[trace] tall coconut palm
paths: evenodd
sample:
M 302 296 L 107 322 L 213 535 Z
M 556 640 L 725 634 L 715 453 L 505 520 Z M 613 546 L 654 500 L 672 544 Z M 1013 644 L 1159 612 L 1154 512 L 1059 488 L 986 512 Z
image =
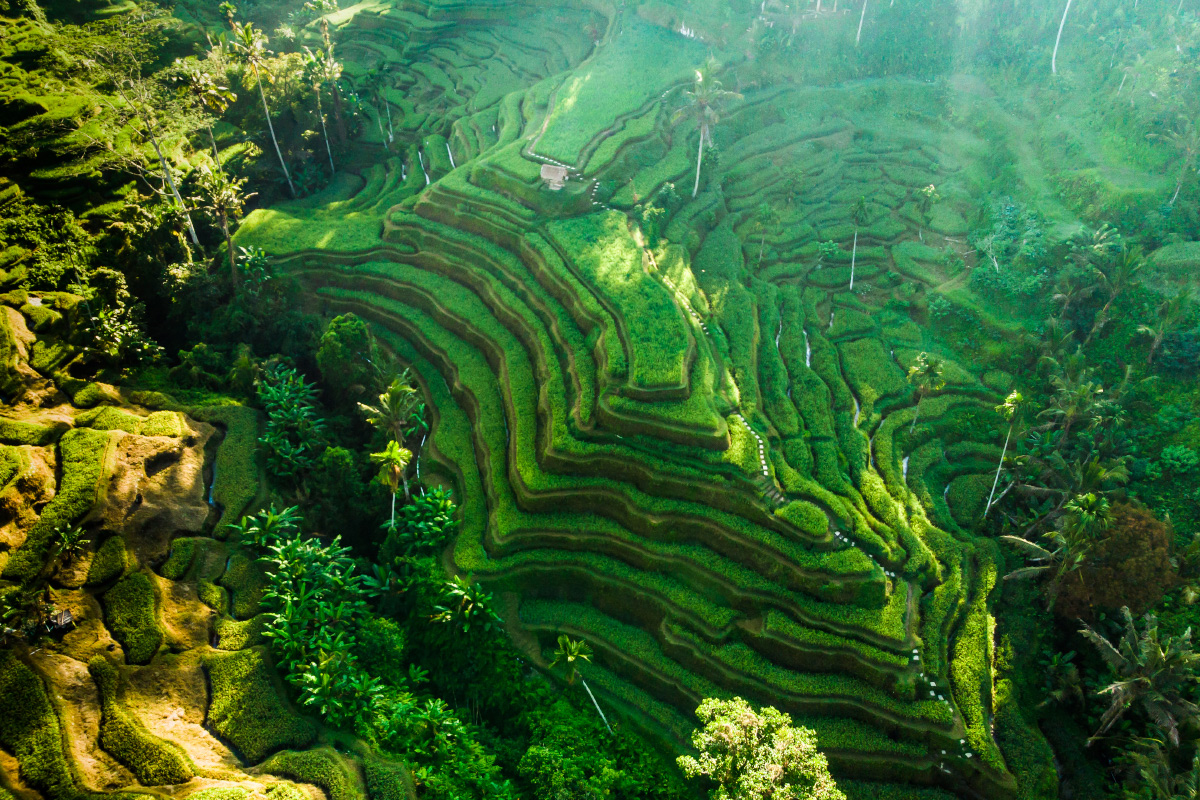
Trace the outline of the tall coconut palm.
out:
M 227 87 L 219 84 L 211 73 L 205 70 L 194 60 L 176 59 L 175 65 L 179 71 L 177 82 L 200 107 L 217 116 L 224 113 L 231 104 L 236 101 L 237 95 Z M 209 134 L 215 163 L 220 170 L 220 158 L 211 123 L 206 123 L 205 127 Z
M 1054 529 L 1043 534 L 1044 546 L 1017 536 L 1005 535 L 999 538 L 1018 548 L 1031 565 L 1017 569 L 1005 576 L 1006 580 L 1046 579 L 1045 589 L 1047 609 L 1052 609 L 1063 581 L 1071 574 L 1079 570 L 1085 563 L 1094 543 L 1092 539 L 1078 529 Z
M 1195 170 L 1200 153 L 1200 125 L 1193 121 L 1181 116 L 1180 123 L 1176 129 L 1170 133 L 1165 135 L 1152 134 L 1151 137 L 1162 140 L 1177 150 L 1180 158 L 1180 169 L 1174 194 L 1170 202 L 1170 206 L 1174 204 L 1178 197 L 1189 173 Z
M 856 48 L 860 43 L 862 30 L 867 8 L 867 0 L 863 0 L 862 11 L 861 9 L 860 19 L 856 36 Z
M 919 417 L 922 402 L 926 395 L 939 390 L 945 386 L 945 382 L 942 376 L 943 372 L 943 363 L 941 359 L 922 351 L 917 357 L 916 361 L 909 369 L 907 375 L 908 382 L 915 387 L 918 397 L 916 412 L 910 426 L 910 433 L 915 429 L 915 425 Z
M 395 526 L 395 510 L 396 498 L 402 482 L 407 503 L 411 498 L 406 473 L 407 468 L 411 462 L 412 454 L 408 449 L 404 448 L 396 440 L 390 440 L 384 451 L 370 454 L 371 462 L 380 465 L 379 480 L 389 487 L 392 495 L 390 528 Z
M 1000 414 L 1009 425 L 1008 430 L 992 487 L 983 515 L 985 519 L 990 510 L 1003 466 L 1008 447 L 1013 433 L 1020 420 L 1025 404 L 1025 399 L 1019 391 L 1013 390 L 1003 403 L 995 407 L 996 412 Z
M 390 109 L 391 105 L 384 93 L 385 89 L 390 83 L 390 67 L 385 63 L 368 70 L 359 76 L 356 82 L 356 86 L 359 92 L 368 97 L 376 106 L 376 119 L 381 138 L 390 150 L 390 145 L 394 140 L 394 134 Z M 387 130 L 386 135 L 383 128 L 383 118 L 386 114 L 387 121 Z M 384 114 L 379 114 L 380 110 L 384 110 Z
M 1061 41 L 1062 35 L 1067 17 L 1071 6 L 1072 0 L 1067 0 L 1058 30 L 1052 55 L 1052 74 L 1057 75 L 1057 54 Z
M 212 214 L 221 225 L 227 248 L 232 288 L 236 293 L 239 283 L 237 271 L 236 256 L 231 236 L 231 220 L 235 222 L 239 220 L 246 202 L 257 193 L 244 194 L 246 179 L 231 177 L 221 170 L 212 171 L 202 166 L 198 183 L 201 193 L 198 199 L 201 208 Z
M 1172 745 L 1180 746 L 1179 725 L 1200 720 L 1200 707 L 1188 698 L 1200 678 L 1200 655 L 1193 650 L 1190 627 L 1181 636 L 1160 638 L 1156 616 L 1150 612 L 1144 616 L 1144 630 L 1139 631 L 1130 611 L 1126 606 L 1121 612 L 1126 626 L 1115 644 L 1085 624 L 1080 633 L 1094 645 L 1102 658 L 1115 674 L 1116 680 L 1096 693 L 1111 696 L 1110 705 L 1102 717 L 1093 740 L 1106 732 L 1131 709 L 1137 709 L 1164 731 Z
M 231 20 L 234 36 L 233 47 L 244 63 L 249 66 L 255 78 L 260 94 L 271 139 L 291 196 L 296 197 L 296 191 L 282 154 L 274 129 L 263 83 L 274 79 L 266 68 L 270 52 L 266 47 L 268 41 L 267 37 L 250 23 L 243 24 Z
M 852 253 L 852 262 L 849 286 L 849 291 L 853 291 L 856 263 L 856 255 L 859 230 L 860 226 L 866 221 L 868 212 L 867 203 L 865 196 L 861 196 L 852 208 L 852 218 L 854 225 L 854 235 Z
M 1138 327 L 1138 333 L 1150 338 L 1151 344 L 1147 358 L 1147 365 L 1152 364 L 1155 356 L 1165 337 L 1179 328 L 1186 318 L 1191 298 L 1191 288 L 1185 288 L 1177 293 L 1174 297 L 1167 299 L 1160 304 L 1157 310 L 1157 320 L 1153 326 L 1144 324 Z
M 1109 312 L 1113 304 L 1132 284 L 1133 280 L 1146 263 L 1142 246 L 1130 247 L 1123 243 L 1120 256 L 1106 269 L 1095 266 L 1091 267 L 1097 279 L 1099 288 L 1103 289 L 1108 296 L 1105 304 L 1096 315 L 1092 327 L 1083 343 L 1085 347 L 1099 331 L 1107 324 Z
M 590 662 L 592 653 L 590 646 L 583 640 L 574 640 L 565 634 L 561 634 L 557 641 L 557 648 L 549 665 L 551 669 L 561 665 L 566 673 L 569 684 L 573 684 L 577 677 L 587 692 L 607 730 L 611 735 L 612 731 L 603 712 L 591 691 L 585 679 L 579 672 L 577 662 Z
M 689 105 L 676 111 L 672 121 L 676 123 L 687 116 L 696 120 L 700 129 L 700 138 L 693 198 L 698 195 L 704 149 L 707 142 L 711 147 L 711 129 L 720 122 L 719 107 L 732 98 L 741 98 L 740 94 L 723 90 L 719 81 L 712 77 L 719 65 L 711 58 L 701 68 L 696 70 L 693 87 L 686 95 Z
M 322 17 L 319 23 L 324 45 L 327 78 L 334 103 L 334 114 L 340 143 L 344 145 L 349 140 L 343 112 L 343 106 L 339 82 L 342 72 L 342 66 L 334 57 L 334 50 L 329 28 L 329 23 L 327 17 Z
M 1094 417 L 1095 413 L 1105 401 L 1103 396 L 1104 388 L 1102 384 L 1090 378 L 1090 369 L 1076 376 L 1066 375 L 1055 375 L 1051 377 L 1051 382 L 1055 388 L 1050 407 L 1040 412 L 1039 417 L 1049 418 L 1052 425 L 1060 428 L 1061 434 L 1058 444 L 1059 450 L 1068 440 L 1072 427 L 1080 421 L 1091 421 Z
M 358 407 L 369 424 L 397 441 L 403 442 L 415 427 L 420 428 L 424 420 L 417 420 L 422 410 L 421 395 L 412 384 L 410 374 L 406 370 L 393 379 L 384 392 L 378 395 L 377 404 L 373 406 L 359 403 Z
M 336 176 L 336 169 L 333 158 L 325 121 L 321 95 L 328 73 L 325 55 L 316 53 L 304 46 L 302 60 L 302 74 L 306 82 L 313 90 L 317 107 L 317 114 L 322 130 L 322 135 L 331 169 L 331 174 Z

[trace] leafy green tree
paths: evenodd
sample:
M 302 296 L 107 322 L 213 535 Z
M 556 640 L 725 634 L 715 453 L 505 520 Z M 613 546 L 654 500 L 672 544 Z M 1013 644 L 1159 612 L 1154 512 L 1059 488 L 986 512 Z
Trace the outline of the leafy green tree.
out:
M 360 396 L 373 384 L 378 356 L 375 341 L 366 323 L 355 314 L 349 313 L 333 318 L 323 334 L 316 354 L 316 360 L 326 388 L 326 397 L 348 405 L 354 397 Z
M 781 218 L 779 214 L 770 203 L 764 202 L 759 205 L 755 214 L 753 230 L 760 235 L 760 250 L 758 258 L 758 266 L 761 267 L 765 251 L 765 241 L 766 235 L 780 224 Z
M 1117 758 L 1126 764 L 1132 774 L 1127 780 L 1122 800 L 1194 800 L 1200 796 L 1200 753 L 1193 754 L 1186 770 L 1176 770 L 1173 757 L 1178 752 L 1163 741 L 1165 736 L 1135 737 Z
M 266 452 L 268 468 L 273 476 L 300 486 L 304 478 L 316 465 L 317 459 L 325 447 L 325 422 L 318 414 L 316 404 L 316 390 L 296 369 L 277 363 L 265 369 L 257 390 L 258 398 L 267 414 L 266 434 L 259 440 Z
M 200 193 L 194 200 L 199 208 L 211 214 L 220 225 L 225 240 L 230 270 L 231 285 L 236 293 L 239 285 L 237 266 L 237 256 L 232 241 L 231 222 L 236 225 L 240 220 L 245 205 L 256 193 L 245 194 L 246 179 L 232 177 L 218 167 L 216 171 L 209 170 L 206 166 L 201 166 L 197 182 Z
M 469 578 L 454 576 L 450 581 L 444 582 L 442 602 L 434 607 L 433 621 L 460 626 L 463 634 L 469 633 L 472 629 L 487 631 L 496 630 L 502 621 L 493 608 L 494 602 L 492 595 L 484 590 L 479 583 L 472 583 Z
M 579 663 L 590 662 L 592 654 L 590 646 L 583 640 L 574 640 L 565 634 L 561 634 L 557 640 L 557 647 L 549 664 L 550 669 L 561 667 L 565 673 L 569 685 L 573 685 L 576 679 L 579 679 L 609 733 L 612 734 L 612 729 L 586 681 L 578 669 Z
M 1105 304 L 1097 313 L 1090 330 L 1083 343 L 1085 347 L 1108 322 L 1110 310 L 1115 301 L 1128 290 L 1146 263 L 1143 249 L 1139 246 L 1130 247 L 1126 244 L 1122 244 L 1120 256 L 1105 269 L 1098 266 L 1092 267 L 1099 286 L 1108 295 Z
M 394 132 L 391 114 L 391 105 L 386 96 L 385 91 L 392 82 L 391 67 L 387 62 L 383 62 L 361 74 L 356 81 L 356 89 L 368 98 L 376 107 L 376 119 L 381 139 L 389 150 L 394 138 Z M 386 135 L 383 126 L 383 118 L 386 114 L 387 128 Z M 380 110 L 384 110 L 384 114 L 379 114 Z
M 237 540 L 261 551 L 265 551 L 282 540 L 290 540 L 299 534 L 302 521 L 299 508 L 295 506 L 277 510 L 273 503 L 268 509 L 244 516 L 236 523 L 226 525 L 230 532 L 236 535 Z
M 233 48 L 243 62 L 250 67 L 259 90 L 270 135 L 279 163 L 292 198 L 296 198 L 297 194 L 277 139 L 273 125 L 264 87 L 264 81 L 273 81 L 273 77 L 267 68 L 271 53 L 266 47 L 268 38 L 251 23 L 239 23 L 231 19 L 231 25 L 234 35 Z
M 855 273 L 856 261 L 857 244 L 860 226 L 865 223 L 868 217 L 868 208 L 865 196 L 861 196 L 852 209 L 852 218 L 854 225 L 854 237 L 853 242 L 851 271 L 848 291 L 853 291 Z
M 379 465 L 378 480 L 389 488 L 392 498 L 390 527 L 395 528 L 395 502 L 402 482 L 407 502 L 410 498 L 409 488 L 406 473 L 408 467 L 412 459 L 412 452 L 401 446 L 396 440 L 390 440 L 384 451 L 372 453 L 370 457 L 372 462 Z
M 1178 747 L 1180 743 L 1180 725 L 1200 723 L 1200 707 L 1189 698 L 1200 678 L 1200 655 L 1193 650 L 1190 627 L 1181 636 L 1160 638 L 1157 617 L 1148 612 L 1143 619 L 1145 629 L 1139 630 L 1128 607 L 1122 609 L 1124 628 L 1115 644 L 1086 624 L 1079 632 L 1094 645 L 1102 658 L 1115 675 L 1116 680 L 1098 691 L 1097 695 L 1110 697 L 1110 703 L 1093 738 L 1101 736 L 1132 709 L 1136 709 L 1163 730 L 1172 745 Z
M 699 754 L 682 756 L 677 761 L 688 778 L 707 777 L 716 785 L 708 792 L 711 800 L 846 800 L 829 773 L 826 757 L 818 751 L 816 734 L 810 729 L 793 725 L 790 716 L 769 706 L 757 711 L 741 698 L 726 700 L 710 698 L 703 701 L 696 712 L 703 726 L 692 734 L 692 744 Z
M 920 352 L 917 357 L 915 363 L 908 369 L 907 380 L 915 389 L 918 398 L 915 413 L 910 428 L 910 434 L 914 429 L 920 413 L 922 402 L 927 395 L 943 388 L 945 384 L 943 377 L 943 363 L 941 359 L 926 352 Z
M 739 94 L 723 90 L 721 84 L 713 76 L 719 65 L 711 57 L 701 68 L 696 70 L 693 87 L 686 95 L 689 104 L 676 112 L 673 119 L 675 123 L 686 117 L 691 117 L 699 124 L 700 138 L 693 198 L 698 195 L 705 144 L 712 144 L 711 131 L 720 121 L 720 107 L 730 99 L 742 97 Z

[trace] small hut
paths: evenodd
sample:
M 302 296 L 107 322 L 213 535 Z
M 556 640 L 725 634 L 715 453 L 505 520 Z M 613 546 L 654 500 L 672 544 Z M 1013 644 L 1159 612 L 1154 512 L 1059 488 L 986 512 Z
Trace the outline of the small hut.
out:
M 540 171 L 540 176 L 550 190 L 555 191 L 559 191 L 563 189 L 565 184 L 569 177 L 567 168 L 555 165 L 543 164 Z

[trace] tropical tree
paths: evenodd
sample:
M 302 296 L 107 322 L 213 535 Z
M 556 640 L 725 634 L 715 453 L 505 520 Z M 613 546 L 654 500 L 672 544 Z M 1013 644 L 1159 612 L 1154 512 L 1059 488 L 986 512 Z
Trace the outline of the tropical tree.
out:
M 700 138 L 693 198 L 698 195 L 704 150 L 706 143 L 711 145 L 711 129 L 720 122 L 719 107 L 732 98 L 741 98 L 739 94 L 723 90 L 720 83 L 712 75 L 719 66 L 711 57 L 701 68 L 696 70 L 693 87 L 686 95 L 689 104 L 684 108 L 677 110 L 673 118 L 674 124 L 686 117 L 690 117 L 697 121 L 700 129 Z
M 856 48 L 859 45 L 867 8 L 867 0 L 863 0 L 863 3 L 856 35 Z
M 394 141 L 394 133 L 390 109 L 391 105 L 385 94 L 385 89 L 391 82 L 391 70 L 387 62 L 372 68 L 360 75 L 356 82 L 357 90 L 374 102 L 376 106 L 376 119 L 381 138 L 390 150 L 390 144 Z M 385 114 L 387 119 L 387 131 L 385 136 L 382 121 Z M 378 112 L 382 109 L 384 114 Z
M 391 527 L 395 526 L 395 508 L 396 498 L 402 482 L 407 503 L 410 497 L 406 471 L 412 459 L 412 452 L 404 448 L 396 440 L 390 440 L 384 451 L 374 453 L 370 455 L 371 462 L 379 465 L 380 469 L 378 477 L 380 481 L 389 487 L 392 496 L 391 511 Z
M 54 544 L 58 557 L 62 559 L 65 564 L 69 564 L 86 550 L 87 534 L 81 526 L 75 525 L 63 525 L 54 530 Z
M 914 429 L 920 413 L 922 402 L 927 395 L 944 387 L 945 383 L 943 376 L 943 363 L 941 359 L 922 351 L 907 373 L 907 380 L 915 388 L 918 398 L 915 413 L 910 428 L 910 434 Z
M 1169 204 L 1174 205 L 1190 172 L 1195 171 L 1200 153 L 1200 126 L 1197 122 L 1181 116 L 1178 125 L 1174 131 L 1165 135 L 1151 134 L 1152 138 L 1160 139 L 1175 149 L 1178 153 L 1180 160 L 1180 169 L 1175 190 Z
M 410 373 L 406 370 L 393 378 L 387 389 L 378 396 L 377 404 L 373 406 L 361 403 L 357 405 L 371 426 L 402 442 L 416 431 L 429 428 L 424 418 L 424 407 L 420 393 L 413 385 Z
M 1025 406 L 1025 399 L 1019 391 L 1013 390 L 1002 404 L 997 405 L 995 409 L 1009 425 L 1007 434 L 991 491 L 983 514 L 985 518 L 990 510 L 1013 432 L 1021 419 L 1022 412 Z
M 327 17 L 323 17 L 318 21 L 325 47 L 325 66 L 327 78 L 334 103 L 334 114 L 340 143 L 344 145 L 347 141 L 348 137 L 343 110 L 343 105 L 339 82 L 342 72 L 342 66 L 334 57 L 334 51 L 329 29 L 329 23 Z
M 444 583 L 443 590 L 445 597 L 444 604 L 435 605 L 432 621 L 461 624 L 462 633 L 468 633 L 474 625 L 477 630 L 494 630 L 502 621 L 493 609 L 493 599 L 491 594 L 485 591 L 479 583 L 472 583 L 469 578 L 455 576 L 452 580 Z
M 1046 579 L 1045 589 L 1047 609 L 1052 609 L 1062 583 L 1067 576 L 1079 570 L 1084 564 L 1094 541 L 1080 529 L 1059 528 L 1043 533 L 1044 546 L 1017 536 L 1005 535 L 1000 538 L 1016 547 L 1029 562 L 1029 566 L 1017 569 L 1005 576 L 1005 580 Z
M 1057 75 L 1057 54 L 1061 41 L 1062 35 L 1067 17 L 1071 6 L 1072 0 L 1067 0 L 1058 30 L 1052 55 L 1052 74 Z
M 1181 772 L 1175 768 L 1172 756 L 1175 750 L 1164 743 L 1165 736 L 1135 737 L 1121 755 L 1133 774 L 1127 783 L 1128 788 L 1124 797 L 1128 800 L 1194 800 L 1200 796 L 1200 753 L 1193 754 L 1187 771 Z
M 236 523 L 231 523 L 226 526 L 230 532 L 236 534 L 238 541 L 246 543 L 261 551 L 265 551 L 279 542 L 294 538 L 299 534 L 302 521 L 299 508 L 295 506 L 277 510 L 273 502 L 267 510 L 244 516 Z
M 1094 422 L 1098 412 L 1108 403 L 1103 396 L 1104 388 L 1101 383 L 1091 378 L 1091 370 L 1085 370 L 1078 375 L 1063 374 L 1051 376 L 1051 382 L 1055 390 L 1051 398 L 1049 407 L 1040 412 L 1039 417 L 1049 418 L 1053 426 L 1060 428 L 1061 434 L 1057 444 L 1060 449 L 1067 441 L 1072 427 L 1080 421 Z
M 212 74 L 203 68 L 195 60 L 176 59 L 175 64 L 178 71 L 175 79 L 180 88 L 189 95 L 199 107 L 216 116 L 223 114 L 238 96 L 227 87 L 219 84 Z M 209 136 L 215 163 L 219 171 L 221 167 L 219 153 L 211 123 L 206 121 L 205 126 Z
M 1191 298 L 1191 292 L 1190 288 L 1181 289 L 1175 296 L 1162 301 L 1157 310 L 1157 319 L 1154 326 L 1142 324 L 1138 328 L 1138 332 L 1150 339 L 1151 345 L 1148 352 L 1147 361 L 1148 365 L 1152 364 L 1155 356 L 1165 337 L 1179 328 L 1186 318 Z
M 579 663 L 590 662 L 592 654 L 590 646 L 583 640 L 574 640 L 565 634 L 560 634 L 557 640 L 557 647 L 549 664 L 551 670 L 560 667 L 565 673 L 569 685 L 573 685 L 576 679 L 579 679 L 597 711 L 607 730 L 611 735 L 612 729 L 586 681 L 578 669 Z
M 326 147 L 332 175 L 337 175 L 326 126 L 321 97 L 323 88 L 329 76 L 329 66 L 323 53 L 316 53 L 304 46 L 302 60 L 302 74 L 306 82 L 313 90 L 317 108 L 317 115 L 321 125 L 323 141 Z
M 1132 284 L 1134 279 L 1146 263 L 1142 246 L 1129 246 L 1123 242 L 1120 255 L 1106 270 L 1093 265 L 1092 269 L 1099 287 L 1108 295 L 1105 304 L 1096 314 L 1092 327 L 1082 345 L 1086 346 L 1092 339 L 1108 322 L 1110 309 L 1114 303 Z
M 767 234 L 779 225 L 780 217 L 777 211 L 768 202 L 762 202 L 756 212 L 753 225 L 753 230 L 760 235 L 760 252 L 758 258 L 758 266 L 761 267 L 762 262 L 765 251 L 765 239 Z
M 707 698 L 696 711 L 703 727 L 692 733 L 692 744 L 699 754 L 680 756 L 677 762 L 687 778 L 706 777 L 716 783 L 708 795 L 713 800 L 846 800 L 829 773 L 826 757 L 818 751 L 816 733 L 809 729 L 793 725 L 790 716 L 769 706 L 757 711 L 741 698 L 726 700 Z
M 274 129 L 264 87 L 264 81 L 273 81 L 273 77 L 267 68 L 270 51 L 265 47 L 268 41 L 267 37 L 250 23 L 239 23 L 231 19 L 231 25 L 234 35 L 233 47 L 244 63 L 250 67 L 258 87 L 271 139 L 292 198 L 296 198 L 296 191 L 282 154 Z
M 1096 693 L 1111 698 L 1110 706 L 1103 715 L 1093 740 L 1106 732 L 1131 709 L 1137 709 L 1162 730 L 1172 745 L 1178 747 L 1180 743 L 1179 728 L 1181 724 L 1200 721 L 1200 707 L 1188 698 L 1200 678 L 1200 655 L 1193 650 L 1190 627 L 1181 636 L 1160 638 L 1156 616 L 1148 612 L 1143 619 L 1144 627 L 1140 632 L 1128 607 L 1123 607 L 1124 628 L 1115 644 L 1086 624 L 1079 632 L 1094 645 L 1102 658 L 1114 673 L 1116 679 Z
M 201 194 L 193 199 L 198 203 L 198 207 L 210 213 L 220 224 L 226 245 L 230 270 L 231 284 L 235 293 L 239 285 L 236 253 L 232 243 L 231 222 L 239 221 L 246 202 L 254 197 L 256 193 L 244 194 L 246 179 L 233 177 L 221 170 L 218 163 L 216 171 L 209 170 L 206 166 L 202 166 L 199 171 L 198 186 Z
M 857 245 L 859 230 L 860 226 L 866 221 L 868 212 L 867 202 L 865 196 L 861 196 L 852 208 L 852 218 L 854 225 L 854 235 L 852 253 L 852 261 L 849 286 L 849 291 L 853 291 L 855 273 Z

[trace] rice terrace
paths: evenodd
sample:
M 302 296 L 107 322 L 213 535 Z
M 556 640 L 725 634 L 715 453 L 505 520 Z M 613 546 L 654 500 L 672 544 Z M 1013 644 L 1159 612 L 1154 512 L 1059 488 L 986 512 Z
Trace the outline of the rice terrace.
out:
M 198 800 L 956 800 L 1195 800 L 1200 780 L 1200 660 L 1190 628 L 1200 617 L 1200 305 L 1200 4 L 1187 0 L 0 0 L 0 800 L 191 798 Z

